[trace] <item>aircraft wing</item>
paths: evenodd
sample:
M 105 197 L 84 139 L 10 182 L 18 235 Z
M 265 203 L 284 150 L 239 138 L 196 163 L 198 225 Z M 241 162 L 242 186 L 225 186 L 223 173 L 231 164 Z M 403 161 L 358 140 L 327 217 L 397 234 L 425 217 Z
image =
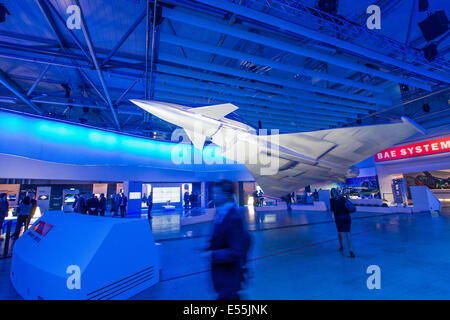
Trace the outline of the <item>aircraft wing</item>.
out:
M 408 118 L 402 117 L 401 122 L 377 125 L 350 127 L 289 134 L 280 134 L 278 143 L 280 147 L 279 158 L 279 169 L 277 173 L 272 175 L 261 175 L 261 165 L 247 165 L 247 167 L 263 190 L 267 195 L 278 196 L 285 195 L 300 188 L 317 182 L 338 181 L 343 181 L 349 173 L 350 167 L 386 148 L 390 147 L 419 132 L 426 133 L 424 129 Z

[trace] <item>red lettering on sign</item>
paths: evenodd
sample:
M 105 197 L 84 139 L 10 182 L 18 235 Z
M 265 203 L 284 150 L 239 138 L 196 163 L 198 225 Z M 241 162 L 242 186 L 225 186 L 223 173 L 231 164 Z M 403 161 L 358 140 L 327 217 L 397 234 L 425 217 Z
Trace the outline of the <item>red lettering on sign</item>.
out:
M 437 139 L 413 144 L 396 147 L 391 148 L 383 150 L 377 153 L 375 157 L 375 161 L 377 162 L 400 159 L 418 156 L 427 155 L 446 152 L 450 152 L 450 136 L 445 138 Z

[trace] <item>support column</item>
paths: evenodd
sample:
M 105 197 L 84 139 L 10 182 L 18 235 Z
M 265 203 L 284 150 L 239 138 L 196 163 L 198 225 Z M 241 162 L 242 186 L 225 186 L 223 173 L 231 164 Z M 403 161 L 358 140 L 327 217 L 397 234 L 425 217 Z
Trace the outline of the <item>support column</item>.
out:
M 142 212 L 141 208 L 142 196 L 142 182 L 134 181 L 124 181 L 123 186 L 123 193 L 127 196 L 128 200 L 127 205 L 127 216 L 135 216 L 140 217 Z

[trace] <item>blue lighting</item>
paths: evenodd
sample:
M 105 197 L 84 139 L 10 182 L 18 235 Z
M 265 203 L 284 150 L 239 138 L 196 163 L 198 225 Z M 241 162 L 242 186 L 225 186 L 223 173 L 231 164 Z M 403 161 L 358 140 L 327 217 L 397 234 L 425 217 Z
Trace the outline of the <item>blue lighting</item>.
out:
M 65 123 L 4 112 L 0 112 L 0 135 L 4 137 L 0 141 L 0 152 L 15 155 L 33 158 L 46 161 L 88 165 L 159 165 L 163 167 L 174 166 L 172 159 L 173 154 L 189 153 L 193 159 L 193 146 L 188 144 L 181 144 L 147 139 Z M 220 155 L 221 147 L 213 146 L 206 146 L 202 152 L 195 150 L 196 155 L 208 159 L 213 158 L 217 160 L 221 159 L 225 163 L 225 159 Z M 204 161 L 201 165 L 212 166 L 220 165 L 220 161 L 212 165 L 210 161 Z M 180 164 L 184 166 L 188 164 Z

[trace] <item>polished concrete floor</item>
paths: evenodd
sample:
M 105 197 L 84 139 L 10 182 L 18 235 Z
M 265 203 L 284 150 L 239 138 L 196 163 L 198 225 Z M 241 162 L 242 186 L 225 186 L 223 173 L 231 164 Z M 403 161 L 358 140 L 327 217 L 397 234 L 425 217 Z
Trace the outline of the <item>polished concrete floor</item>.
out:
M 352 259 L 339 253 L 334 224 L 329 213 L 307 212 L 279 212 L 267 214 L 263 217 L 251 212 L 246 214 L 253 241 L 249 265 L 252 277 L 242 294 L 244 299 L 450 299 L 450 272 L 450 214 L 406 214 L 380 215 L 367 213 L 355 215 L 352 225 L 352 236 L 356 258 Z M 208 261 L 200 256 L 201 251 L 207 244 L 209 233 L 212 227 L 210 223 L 180 227 L 168 218 L 164 221 L 162 217 L 153 221 L 155 237 L 162 245 L 162 269 L 161 282 L 135 296 L 134 299 L 216 299 L 211 285 Z M 9 259 L 0 260 L 0 299 L 19 299 L 9 281 Z M 368 290 L 366 282 L 369 276 L 366 269 L 372 265 L 379 266 L 381 273 L 381 289 Z

